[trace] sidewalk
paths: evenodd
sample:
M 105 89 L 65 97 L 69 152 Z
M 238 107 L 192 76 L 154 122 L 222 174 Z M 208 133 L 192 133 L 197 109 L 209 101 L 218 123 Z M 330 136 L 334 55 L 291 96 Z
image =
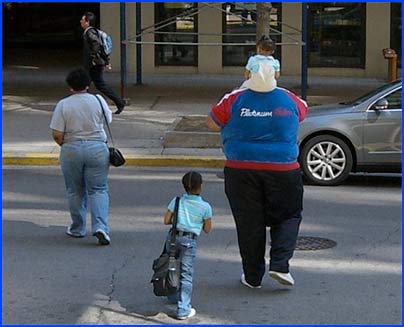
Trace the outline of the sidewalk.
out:
M 132 75 L 128 76 L 128 87 L 126 97 L 130 98 L 131 104 L 119 115 L 114 115 L 111 127 L 116 146 L 124 153 L 128 165 L 141 166 L 178 166 L 223 167 L 224 157 L 220 148 L 169 148 L 164 146 L 165 134 L 171 129 L 178 118 L 191 115 L 206 115 L 212 106 L 225 94 L 241 83 L 242 76 L 216 75 L 179 75 L 143 75 L 143 85 L 135 85 L 136 76 Z M 50 67 L 34 67 L 18 65 L 3 65 L 3 95 L 2 99 L 3 137 L 2 147 L 3 165 L 58 165 L 59 148 L 50 137 L 49 123 L 55 103 L 69 92 L 64 82 L 65 74 L 69 69 L 62 66 Z M 338 102 L 354 98 L 384 83 L 384 80 L 372 79 L 315 77 L 309 79 L 308 104 L 320 104 Z M 300 77 L 282 76 L 278 84 L 300 94 Z M 105 78 L 116 90 L 120 90 L 120 75 L 116 73 L 107 73 Z M 192 133 L 190 133 L 191 142 L 186 142 L 192 144 Z M 111 105 L 113 112 L 115 107 Z

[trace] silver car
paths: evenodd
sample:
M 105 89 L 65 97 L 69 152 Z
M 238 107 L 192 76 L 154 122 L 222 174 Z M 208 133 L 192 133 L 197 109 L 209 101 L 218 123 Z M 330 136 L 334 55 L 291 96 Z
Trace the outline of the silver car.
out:
M 401 172 L 402 138 L 402 82 L 399 80 L 383 86 L 353 101 L 337 104 L 316 106 L 310 107 L 307 117 L 300 126 L 299 137 L 300 154 L 299 159 L 306 181 L 311 184 L 332 186 L 340 184 L 347 178 L 350 172 Z

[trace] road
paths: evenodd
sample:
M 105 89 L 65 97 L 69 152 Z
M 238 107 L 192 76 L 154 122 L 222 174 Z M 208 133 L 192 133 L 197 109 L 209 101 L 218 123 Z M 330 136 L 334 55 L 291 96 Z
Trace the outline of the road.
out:
M 181 177 L 188 169 L 123 167 L 111 169 L 110 180 L 111 205 L 110 214 L 112 244 L 107 247 L 98 246 L 94 237 L 89 235 L 82 239 L 72 239 L 63 234 L 69 222 L 63 179 L 59 167 L 5 167 L 3 169 L 3 297 L 2 324 L 179 324 L 171 317 L 175 306 L 167 304 L 164 299 L 153 296 L 150 283 L 152 260 L 159 255 L 167 228 L 162 222 L 166 206 L 171 197 L 182 193 Z M 266 275 L 261 290 L 246 289 L 239 282 L 241 268 L 234 223 L 223 190 L 223 181 L 216 176 L 218 170 L 201 169 L 204 178 L 203 197 L 212 204 L 214 211 L 213 229 L 209 235 L 202 235 L 198 241 L 198 251 L 195 269 L 193 302 L 198 314 L 183 324 L 401 324 L 402 283 L 401 176 L 365 175 L 351 176 L 345 185 L 333 188 L 305 186 L 304 215 L 300 235 L 320 237 L 338 242 L 334 248 L 310 251 L 296 251 L 291 263 L 291 271 L 297 281 L 293 289 L 277 284 Z

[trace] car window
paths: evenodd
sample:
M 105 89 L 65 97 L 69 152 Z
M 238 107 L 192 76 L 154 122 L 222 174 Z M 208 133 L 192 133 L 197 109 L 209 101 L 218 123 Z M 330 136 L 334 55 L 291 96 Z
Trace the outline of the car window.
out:
M 369 99 L 374 96 L 380 92 L 384 91 L 386 89 L 390 88 L 392 85 L 398 83 L 395 81 L 388 84 L 386 84 L 354 100 L 343 103 L 341 104 L 350 105 L 357 105 Z M 401 91 L 400 89 L 400 93 L 401 95 Z
M 384 97 L 388 102 L 389 104 L 387 109 L 402 109 L 402 89 L 400 89 Z

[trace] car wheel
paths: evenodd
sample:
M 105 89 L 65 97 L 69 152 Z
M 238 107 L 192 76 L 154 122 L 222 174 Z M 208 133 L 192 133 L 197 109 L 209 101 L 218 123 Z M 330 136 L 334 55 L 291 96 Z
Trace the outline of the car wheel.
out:
M 300 161 L 305 179 L 312 184 L 327 186 L 337 185 L 344 181 L 348 176 L 352 168 L 353 163 L 352 154 L 349 148 L 345 142 L 338 138 L 330 135 L 321 135 L 313 138 L 306 143 L 303 148 L 300 157 Z

